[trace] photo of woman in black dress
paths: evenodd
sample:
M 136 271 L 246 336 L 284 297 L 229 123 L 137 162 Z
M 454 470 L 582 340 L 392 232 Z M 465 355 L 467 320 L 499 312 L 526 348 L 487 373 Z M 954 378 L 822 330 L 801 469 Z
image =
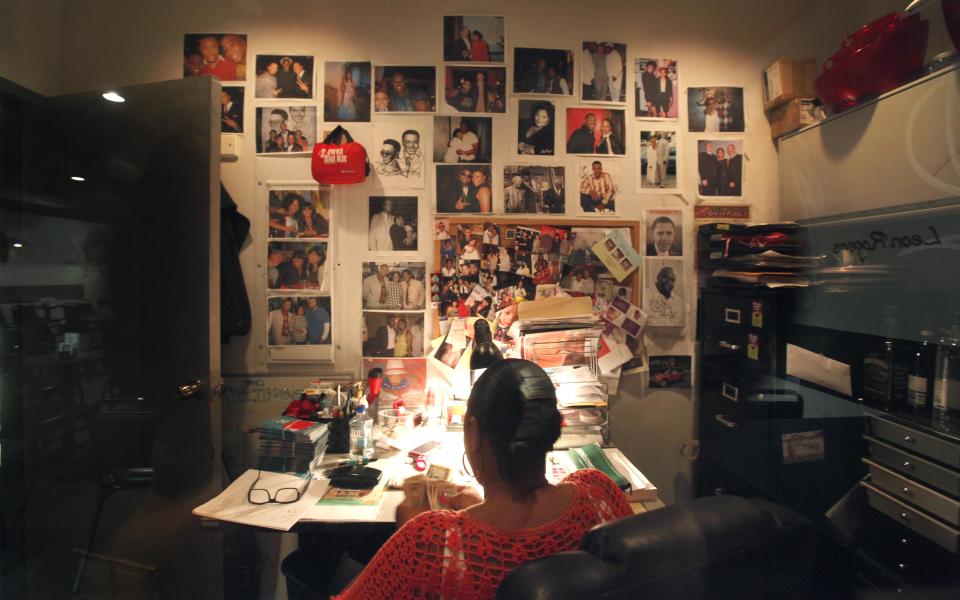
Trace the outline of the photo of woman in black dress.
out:
M 545 101 L 519 100 L 519 114 L 526 114 L 528 118 L 520 118 L 518 125 L 518 153 L 522 155 L 553 155 L 555 146 L 554 135 L 554 119 L 555 109 L 553 103 Z

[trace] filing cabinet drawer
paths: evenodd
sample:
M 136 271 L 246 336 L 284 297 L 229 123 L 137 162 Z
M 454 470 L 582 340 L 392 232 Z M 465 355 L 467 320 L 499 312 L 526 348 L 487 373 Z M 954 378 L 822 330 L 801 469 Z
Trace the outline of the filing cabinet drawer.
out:
M 867 441 L 870 455 L 878 463 L 897 472 L 901 473 L 948 494 L 954 497 L 960 497 L 960 473 L 955 472 L 938 465 L 895 447 L 868 436 L 864 436 Z
M 704 321 L 712 326 L 723 327 L 764 329 L 772 327 L 774 323 L 774 299 L 757 295 L 746 295 L 722 294 L 706 293 L 704 297 Z
M 759 329 L 710 326 L 704 329 L 702 343 L 703 359 L 730 371 L 746 371 L 756 373 L 774 372 L 776 363 L 777 348 L 770 333 Z
M 767 376 L 751 377 L 727 371 L 705 363 L 700 388 L 702 407 L 707 410 L 730 415 L 743 419 L 765 419 L 798 418 L 803 415 L 803 399 L 796 391 L 783 388 L 782 383 L 773 377 Z
M 913 452 L 943 463 L 951 467 L 960 469 L 960 445 L 948 442 L 880 417 L 871 414 L 868 418 L 869 430 L 874 437 L 884 440 Z
M 954 526 L 960 526 L 960 502 L 892 471 L 868 459 L 863 459 L 869 470 L 871 477 L 871 483 L 903 501 L 916 506 Z
M 952 553 L 957 555 L 960 542 L 960 531 L 941 523 L 891 496 L 882 490 L 866 482 L 860 483 L 866 490 L 870 506 Z

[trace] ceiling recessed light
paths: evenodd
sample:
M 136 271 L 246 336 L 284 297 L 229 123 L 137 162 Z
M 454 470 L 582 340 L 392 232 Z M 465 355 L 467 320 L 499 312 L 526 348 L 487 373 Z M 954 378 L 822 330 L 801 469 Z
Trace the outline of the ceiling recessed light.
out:
M 69 178 L 73 181 L 78 182 L 82 182 L 86 181 L 84 177 L 78 176 L 72 176 Z
M 114 91 L 109 91 L 102 94 L 103 98 L 109 101 L 119 103 L 125 102 L 125 98 Z

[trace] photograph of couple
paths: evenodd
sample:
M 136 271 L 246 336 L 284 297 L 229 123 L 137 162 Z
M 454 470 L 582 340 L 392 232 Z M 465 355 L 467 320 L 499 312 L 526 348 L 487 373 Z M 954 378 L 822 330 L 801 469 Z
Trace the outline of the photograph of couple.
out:
M 370 62 L 325 62 L 324 67 L 324 120 L 330 122 L 369 122 L 371 110 L 371 84 L 372 68 Z
M 488 117 L 434 117 L 434 142 L 433 157 L 435 163 L 491 163 L 492 141 L 492 119 Z
M 534 214 L 565 214 L 565 168 L 560 166 L 509 165 L 504 167 L 504 212 L 509 213 Z
M 679 181 L 678 172 L 679 166 L 677 144 L 679 137 L 675 131 L 663 130 L 640 130 L 640 150 L 638 158 L 639 166 L 636 179 L 638 191 L 644 192 L 667 193 L 667 190 L 676 190 Z
M 378 156 L 370 157 L 375 177 L 383 187 L 418 188 L 424 187 L 426 169 L 421 144 L 421 135 L 417 125 L 392 122 L 386 123 L 377 122 L 374 129 L 374 139 L 379 142 Z
M 443 21 L 444 61 L 459 62 L 503 62 L 505 45 L 504 34 L 504 18 L 493 16 L 445 16 Z
M 425 306 L 425 262 L 403 262 L 399 263 L 383 262 L 364 262 L 362 268 L 362 309 L 367 310 L 423 310 Z
M 742 197 L 743 165 L 742 151 L 743 147 L 743 140 L 698 140 L 698 169 L 699 175 L 698 192 L 700 196 L 711 197 Z
M 679 85 L 676 60 L 668 59 L 636 58 L 634 73 L 636 112 L 637 118 L 677 119 L 679 114 L 678 99 L 680 90 Z
M 293 297 L 268 297 L 267 323 L 268 345 L 274 346 L 331 344 L 332 323 L 329 297 L 311 296 L 295 296 Z
M 268 235 L 269 239 L 325 238 L 329 236 L 330 228 L 330 192 L 326 190 L 323 194 L 318 190 L 286 189 L 271 189 L 268 195 Z
M 312 146 L 317 140 L 316 134 L 317 122 L 317 108 L 313 106 L 295 105 L 276 107 L 257 107 L 256 112 L 256 124 L 257 150 L 258 154 L 273 153 L 308 153 L 312 151 Z
M 491 187 L 492 174 L 490 165 L 457 166 L 453 165 L 436 165 L 436 188 L 437 213 L 491 213 L 493 209 L 493 201 Z
M 314 57 L 305 55 L 257 55 L 255 62 L 257 76 L 255 83 L 255 97 L 259 99 L 307 99 L 314 98 Z
M 401 112 L 436 112 L 436 67 L 398 66 L 375 66 L 374 112 L 380 113 Z
M 221 89 L 221 133 L 243 133 L 243 104 L 245 88 L 237 86 L 223 86 Z
M 709 133 L 726 132 L 744 132 L 744 120 L 743 87 L 701 87 L 699 88 L 688 88 L 688 120 L 690 132 L 705 132 Z
M 625 110 L 616 109 L 566 108 L 567 136 L 566 146 L 568 154 L 588 154 L 621 155 L 625 154 Z
M 416 251 L 418 247 L 418 197 L 394 197 L 372 196 L 369 199 L 369 207 L 368 250 L 377 252 L 390 251 Z
M 247 38 L 246 34 L 216 33 L 202 33 L 184 35 L 183 60 L 183 77 L 206 76 L 213 76 L 224 82 L 246 80 L 246 64 Z
M 506 69 L 502 67 L 456 67 L 446 66 L 445 71 L 445 100 L 447 105 L 459 112 L 486 113 L 506 113 Z
M 573 53 L 568 50 L 556 50 L 536 48 L 514 48 L 514 92 L 524 94 L 541 94 L 572 95 L 573 85 Z
M 267 268 L 267 289 L 305 289 L 329 292 L 329 279 L 326 275 L 327 268 L 327 242 L 272 242 L 268 245 Z
M 420 357 L 424 355 L 424 318 L 423 313 L 415 313 L 363 312 L 363 323 L 363 357 L 390 357 L 401 358 Z
M 588 41 L 582 43 L 581 60 L 581 101 L 606 102 L 625 103 L 626 45 L 621 43 Z

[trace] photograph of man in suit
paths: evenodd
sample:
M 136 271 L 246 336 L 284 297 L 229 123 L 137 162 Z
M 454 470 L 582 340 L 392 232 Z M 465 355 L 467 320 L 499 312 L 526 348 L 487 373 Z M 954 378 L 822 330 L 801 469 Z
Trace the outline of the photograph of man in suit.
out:
M 717 183 L 717 159 L 713 151 L 713 144 L 710 142 L 705 142 L 702 149 L 698 154 L 698 175 L 699 179 L 698 188 L 701 196 L 713 196 L 717 195 L 716 191 Z
M 573 132 L 570 136 L 567 143 L 567 152 L 571 154 L 590 154 L 594 153 L 594 130 L 596 126 L 596 116 L 592 113 L 587 113 L 580 127 Z
M 682 256 L 682 248 L 679 242 L 674 221 L 669 216 L 661 215 L 654 220 L 651 226 L 646 247 L 646 256 Z
M 742 156 L 737 153 L 735 145 L 731 143 L 727 145 L 727 167 L 726 171 L 727 175 L 724 185 L 724 188 L 719 195 L 726 196 L 742 196 L 742 169 L 743 167 Z

